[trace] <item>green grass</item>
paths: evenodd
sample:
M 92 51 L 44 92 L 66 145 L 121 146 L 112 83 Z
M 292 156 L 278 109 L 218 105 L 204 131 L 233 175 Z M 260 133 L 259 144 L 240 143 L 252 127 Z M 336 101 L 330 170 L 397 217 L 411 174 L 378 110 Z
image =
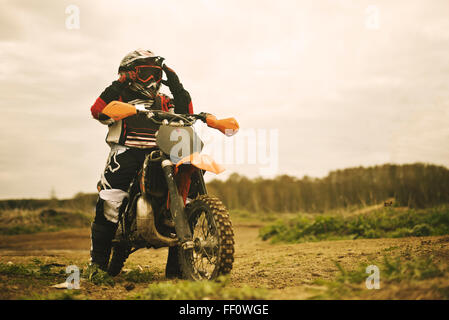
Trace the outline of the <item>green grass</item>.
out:
M 22 297 L 21 300 L 88 300 L 88 297 L 84 295 L 78 290 L 62 290 L 64 291 L 49 293 L 51 294 L 36 294 L 36 293 L 26 297 Z
M 13 276 L 32 276 L 36 274 L 38 274 L 38 269 L 34 268 L 30 268 L 30 266 L 28 266 L 21 264 L 5 264 L 1 263 L 0 266 L 0 274 L 4 275 Z
M 7 263 L 0 263 L 0 277 L 3 279 L 7 279 L 4 285 L 11 286 L 17 286 L 24 289 L 23 294 L 25 295 L 17 298 L 24 299 L 31 299 L 35 300 L 40 298 L 36 296 L 26 297 L 28 291 L 40 288 L 47 288 L 57 283 L 64 282 L 67 277 L 67 275 L 64 268 L 53 266 L 56 264 L 43 264 L 39 261 L 35 261 L 33 264 Z
M 27 277 L 38 278 L 61 277 L 66 277 L 65 268 L 63 267 L 55 267 L 55 264 L 44 264 L 38 259 L 33 259 L 33 264 L 7 263 L 0 263 L 0 275 L 12 276 Z
M 143 271 L 136 269 L 134 269 L 123 274 L 123 279 L 129 282 L 138 283 L 143 283 L 152 281 L 155 277 L 155 272 L 146 270 L 147 271 Z
M 52 226 L 36 225 L 15 225 L 17 226 L 5 227 L 0 227 L 0 235 L 11 235 L 26 234 L 30 234 L 42 232 L 52 232 L 60 230 L 61 228 L 56 227 Z
M 233 209 L 229 210 L 230 216 L 233 223 L 249 224 L 258 223 L 263 224 L 276 221 L 279 216 L 287 217 L 291 214 L 285 213 L 278 213 L 256 212 L 252 212 L 247 210 L 241 209 Z
M 86 227 L 90 225 L 91 220 L 91 216 L 85 212 L 77 211 L 54 209 L 44 209 L 40 210 L 4 210 L 0 211 L 0 235 L 6 235 L 29 234 L 41 232 L 52 232 L 64 229 Z
M 367 266 L 374 265 L 379 268 L 380 285 L 380 289 L 386 288 L 391 284 L 401 284 L 403 285 L 418 284 L 426 280 L 438 278 L 446 279 L 449 274 L 449 269 L 437 263 L 432 256 L 426 257 L 416 257 L 408 261 L 401 260 L 399 257 L 392 258 L 384 255 L 382 262 L 375 261 L 368 263 L 362 263 L 354 270 L 349 271 L 344 269 L 339 263 L 335 263 L 339 270 L 339 274 L 335 279 L 331 281 L 319 279 L 315 280 L 315 284 L 325 287 L 325 291 L 313 296 L 312 299 L 339 299 L 354 296 L 359 296 L 364 293 L 375 291 L 376 290 L 367 290 L 365 283 L 366 279 L 370 275 L 367 271 Z M 438 291 L 443 299 L 447 298 L 447 287 L 443 286 L 434 286 L 434 289 Z
M 392 238 L 416 236 L 433 236 L 449 234 L 449 206 L 440 206 L 435 208 L 415 210 L 414 209 L 384 208 L 362 215 L 345 216 L 339 215 L 320 215 L 314 218 L 306 217 L 298 214 L 295 218 L 287 220 L 279 220 L 260 229 L 260 235 L 263 240 L 271 240 L 272 243 L 281 242 L 297 243 L 298 242 L 327 240 L 346 239 L 369 238 Z
M 239 288 L 230 287 L 230 281 L 228 277 L 221 277 L 214 281 L 200 281 L 196 282 L 190 281 L 170 281 L 150 284 L 147 289 L 139 293 L 130 296 L 129 299 L 146 300 L 198 300 L 209 299 L 232 300 L 261 299 L 265 299 L 267 295 L 267 291 L 265 289 L 253 288 L 246 286 Z

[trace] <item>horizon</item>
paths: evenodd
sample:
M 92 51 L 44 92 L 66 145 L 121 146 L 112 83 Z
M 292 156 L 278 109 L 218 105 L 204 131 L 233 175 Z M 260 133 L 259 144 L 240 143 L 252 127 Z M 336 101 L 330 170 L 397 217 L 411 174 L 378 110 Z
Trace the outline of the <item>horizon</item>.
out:
M 416 162 L 414 163 L 406 163 L 402 164 L 388 163 L 380 164 L 369 166 L 359 166 L 351 167 L 336 169 L 329 171 L 325 176 L 319 177 L 305 175 L 300 177 L 292 175 L 285 174 L 281 174 L 270 178 L 264 178 L 261 176 L 252 177 L 248 177 L 243 174 L 237 172 L 233 172 L 225 179 L 209 179 L 209 182 L 216 180 L 218 180 L 226 182 L 230 177 L 232 175 L 236 174 L 240 177 L 246 178 L 250 180 L 256 180 L 261 178 L 267 180 L 274 180 L 278 178 L 283 176 L 287 176 L 298 180 L 302 180 L 306 178 L 313 180 L 318 180 L 326 178 L 333 173 L 338 171 L 342 171 L 354 169 L 367 169 L 385 166 L 391 165 L 392 166 L 408 166 L 419 165 L 439 167 L 443 168 L 449 171 L 449 167 L 442 165 L 438 165 L 430 163 Z M 79 191 L 74 194 L 70 197 L 59 198 L 55 193 L 52 199 L 51 190 L 48 197 L 36 198 L 1 198 L 0 196 L 0 201 L 17 200 L 49 200 L 53 199 L 60 200 L 67 200 L 74 199 L 78 195 L 82 194 L 83 195 L 95 194 L 98 192 L 87 192 Z

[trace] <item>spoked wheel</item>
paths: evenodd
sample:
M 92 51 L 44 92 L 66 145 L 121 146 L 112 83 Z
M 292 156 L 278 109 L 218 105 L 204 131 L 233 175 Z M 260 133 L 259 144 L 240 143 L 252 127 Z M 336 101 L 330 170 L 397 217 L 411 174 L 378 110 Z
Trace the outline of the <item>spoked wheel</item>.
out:
M 193 248 L 185 249 L 179 248 L 179 259 L 184 277 L 191 280 L 209 280 L 214 279 L 220 275 L 226 274 L 231 271 L 234 258 L 234 236 L 229 214 L 225 207 L 219 199 L 205 195 L 200 195 L 186 206 L 186 211 L 193 238 Z

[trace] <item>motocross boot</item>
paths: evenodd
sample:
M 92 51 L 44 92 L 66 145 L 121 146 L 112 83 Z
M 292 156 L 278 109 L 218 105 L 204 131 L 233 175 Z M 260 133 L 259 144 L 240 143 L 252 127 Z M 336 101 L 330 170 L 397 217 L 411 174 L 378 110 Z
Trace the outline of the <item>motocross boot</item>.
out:
M 169 251 L 167 259 L 165 274 L 166 278 L 169 279 L 182 279 L 183 277 L 179 261 L 178 252 L 179 248 L 177 247 L 169 247 Z
M 109 224 L 99 224 L 93 221 L 91 229 L 91 264 L 97 264 L 101 270 L 106 271 L 107 269 L 110 257 L 112 241 L 114 237 L 117 226 L 111 223 Z
M 97 285 L 105 285 L 114 286 L 115 282 L 113 278 L 106 272 L 100 269 L 99 265 L 95 263 L 90 263 L 85 270 L 85 275 L 84 277 L 89 281 Z

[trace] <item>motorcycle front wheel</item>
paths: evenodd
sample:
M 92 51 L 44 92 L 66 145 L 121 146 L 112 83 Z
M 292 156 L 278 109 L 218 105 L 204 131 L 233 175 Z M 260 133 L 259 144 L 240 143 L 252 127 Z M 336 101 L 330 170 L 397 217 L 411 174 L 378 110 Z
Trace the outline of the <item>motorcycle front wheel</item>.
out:
M 218 198 L 205 195 L 200 195 L 186 206 L 185 210 L 192 233 L 193 247 L 188 249 L 179 248 L 179 261 L 184 278 L 190 280 L 211 280 L 217 278 L 218 276 L 230 273 L 234 259 L 234 235 L 228 211 L 223 204 Z

